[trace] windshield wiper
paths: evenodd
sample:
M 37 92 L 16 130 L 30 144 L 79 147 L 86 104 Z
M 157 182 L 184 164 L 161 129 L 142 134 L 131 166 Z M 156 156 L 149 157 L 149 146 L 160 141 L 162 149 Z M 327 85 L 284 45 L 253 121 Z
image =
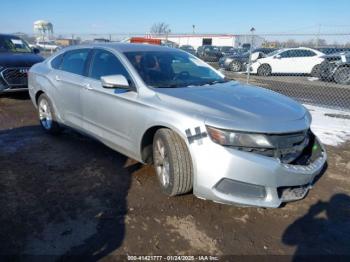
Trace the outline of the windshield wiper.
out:
M 229 82 L 230 80 L 225 79 L 223 80 L 216 80 L 202 83 L 201 85 L 200 83 L 200 86 L 207 85 L 212 85 L 216 84 Z

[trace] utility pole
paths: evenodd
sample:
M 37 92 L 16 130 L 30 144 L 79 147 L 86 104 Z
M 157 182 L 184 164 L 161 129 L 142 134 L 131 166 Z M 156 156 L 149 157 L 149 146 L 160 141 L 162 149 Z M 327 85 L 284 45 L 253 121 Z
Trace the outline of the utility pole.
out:
M 248 72 L 247 73 L 247 81 L 246 81 L 248 85 L 250 78 L 250 74 L 251 60 L 252 50 L 254 42 L 254 40 L 253 42 L 255 29 L 253 26 L 250 30 L 251 34 L 251 40 L 249 54 L 249 60 L 247 68 Z
M 194 35 L 195 33 L 195 25 L 192 25 L 193 33 Z
M 318 24 L 318 32 L 316 38 L 316 44 L 315 45 L 317 49 L 319 46 L 319 41 L 321 29 L 321 24 Z

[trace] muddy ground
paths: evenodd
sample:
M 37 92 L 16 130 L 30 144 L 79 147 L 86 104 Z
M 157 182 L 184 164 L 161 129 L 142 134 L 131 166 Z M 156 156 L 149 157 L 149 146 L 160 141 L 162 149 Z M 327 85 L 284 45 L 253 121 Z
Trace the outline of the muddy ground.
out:
M 0 255 L 48 255 L 40 257 L 52 260 L 69 258 L 73 255 L 84 255 L 87 260 L 105 260 L 126 259 L 125 255 L 192 255 L 201 254 L 224 255 L 289 255 L 284 257 L 288 261 L 297 255 L 350 255 L 350 143 L 337 148 L 328 147 L 329 159 L 328 168 L 305 200 L 288 204 L 278 209 L 247 208 L 224 205 L 198 199 L 191 194 L 172 198 L 168 198 L 161 193 L 152 167 L 139 164 L 93 140 L 82 136 L 72 131 L 66 131 L 59 138 L 45 134 L 39 126 L 34 108 L 27 96 L 17 95 L 0 96 Z

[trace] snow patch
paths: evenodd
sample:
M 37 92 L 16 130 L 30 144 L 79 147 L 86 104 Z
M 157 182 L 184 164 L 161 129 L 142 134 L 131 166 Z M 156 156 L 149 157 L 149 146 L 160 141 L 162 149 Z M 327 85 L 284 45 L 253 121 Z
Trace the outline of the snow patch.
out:
M 316 77 L 308 77 L 308 79 L 307 77 L 308 81 L 316 81 L 320 79 Z
M 303 104 L 310 112 L 312 116 L 312 122 L 311 127 L 312 131 L 316 134 L 323 144 L 334 146 L 338 146 L 350 139 L 350 112 L 318 106 Z

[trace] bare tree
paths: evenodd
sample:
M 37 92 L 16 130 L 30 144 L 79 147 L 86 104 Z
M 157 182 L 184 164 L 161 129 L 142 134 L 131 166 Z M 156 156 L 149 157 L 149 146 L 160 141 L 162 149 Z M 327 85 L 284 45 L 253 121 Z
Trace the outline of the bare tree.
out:
M 151 34 L 158 35 L 168 35 L 171 31 L 168 24 L 167 24 L 163 22 L 158 22 L 160 23 L 156 23 L 152 25 L 151 30 L 150 29 Z

